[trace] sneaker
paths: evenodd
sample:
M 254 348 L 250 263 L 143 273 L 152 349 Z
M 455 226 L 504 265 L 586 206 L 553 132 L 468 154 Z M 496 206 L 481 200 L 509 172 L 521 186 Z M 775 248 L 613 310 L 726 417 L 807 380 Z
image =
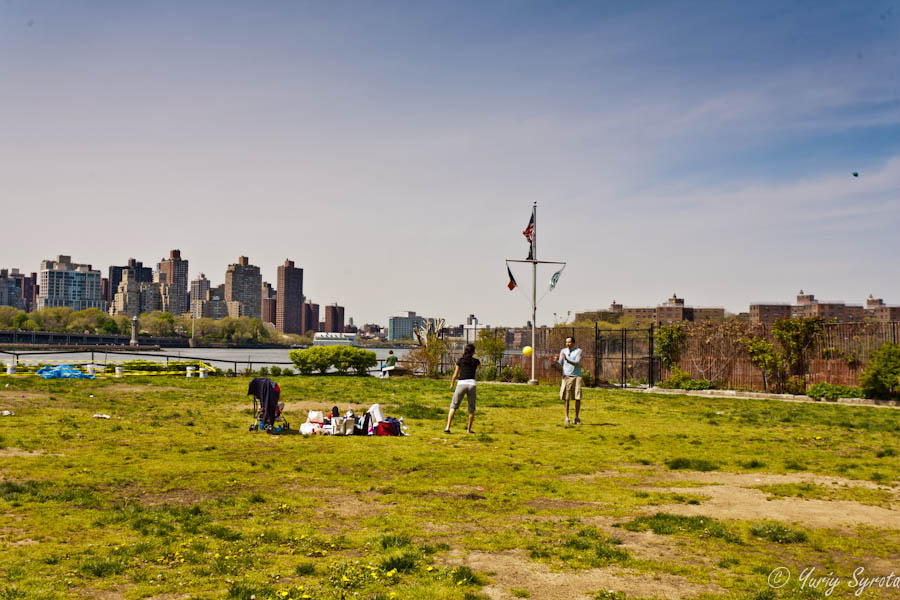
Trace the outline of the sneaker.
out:
M 581 425 L 582 423 L 580 419 L 581 418 L 576 417 L 574 423 L 576 425 Z
M 566 417 L 564 423 L 566 426 L 570 425 L 570 421 L 568 417 Z

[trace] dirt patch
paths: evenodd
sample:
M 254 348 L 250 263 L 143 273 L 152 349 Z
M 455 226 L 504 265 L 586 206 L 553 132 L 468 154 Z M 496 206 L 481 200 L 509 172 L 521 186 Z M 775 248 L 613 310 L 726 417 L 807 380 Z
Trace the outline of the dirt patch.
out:
M 0 456 L 5 457 L 32 457 L 45 455 L 45 453 L 41 450 L 28 451 L 12 447 L 0 449 Z M 62 456 L 60 453 L 53 456 Z
M 572 501 L 548 498 L 537 498 L 526 503 L 526 506 L 539 510 L 558 510 L 586 508 L 597 508 L 606 507 L 606 504 L 580 501 Z
M 785 475 L 764 474 L 702 473 L 691 472 L 689 479 L 719 484 L 702 488 L 702 494 L 710 498 L 699 505 L 677 504 L 658 506 L 651 510 L 689 516 L 701 515 L 721 519 L 744 520 L 776 520 L 813 528 L 840 528 L 864 525 L 876 528 L 900 529 L 900 509 L 867 505 L 855 501 L 790 498 L 769 499 L 768 495 L 752 487 L 757 486 L 790 483 L 811 483 L 830 486 L 852 485 L 880 489 L 892 489 L 869 482 L 801 473 Z M 695 493 L 697 488 L 689 488 L 644 486 L 640 489 L 652 490 L 663 489 L 669 492 Z M 671 474 L 679 478 L 685 475 Z
M 161 386 L 149 384 L 139 385 L 135 384 L 115 383 L 97 389 L 94 393 L 102 393 L 107 390 L 117 392 L 146 392 L 151 391 L 155 393 L 158 392 L 169 391 L 186 392 L 185 388 L 181 388 L 172 386 Z
M 326 510 L 326 514 L 342 518 L 358 519 L 381 515 L 386 511 L 386 506 L 374 500 L 375 494 L 363 494 L 359 496 L 351 495 L 333 494 L 329 494 Z
M 798 483 L 809 483 L 828 486 L 850 486 L 863 487 L 871 489 L 896 489 L 889 486 L 882 485 L 866 480 L 855 480 L 834 476 L 825 476 L 802 472 L 788 474 L 752 473 L 702 472 L 676 470 L 674 471 L 661 471 L 657 473 L 657 480 L 669 482 L 688 479 L 693 482 L 720 485 L 747 487 L 766 485 Z M 652 487 L 652 481 L 646 484 Z
M 493 582 L 481 590 L 491 600 L 509 600 L 516 597 L 511 593 L 512 588 L 527 590 L 529 597 L 550 600 L 571 599 L 602 590 L 612 590 L 636 597 L 651 597 L 668 600 L 677 600 L 688 597 L 694 597 L 704 593 L 715 594 L 725 592 L 720 587 L 711 585 L 702 586 L 677 576 L 662 574 L 651 575 L 615 566 L 599 569 L 558 572 L 553 572 L 548 565 L 531 560 L 520 550 L 492 553 L 472 553 L 465 556 L 451 554 L 446 558 L 450 566 L 464 564 L 476 571 L 488 574 Z
M 28 405 L 31 401 L 38 400 L 48 399 L 49 395 L 41 393 L 26 392 L 13 390 L 0 389 L 0 408 L 13 407 Z

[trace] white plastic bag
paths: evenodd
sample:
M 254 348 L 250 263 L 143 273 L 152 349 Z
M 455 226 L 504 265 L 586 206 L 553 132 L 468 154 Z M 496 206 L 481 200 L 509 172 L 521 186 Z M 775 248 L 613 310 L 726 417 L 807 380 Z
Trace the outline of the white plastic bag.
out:
M 324 424 L 324 415 L 322 411 L 309 411 L 308 416 L 307 423 L 315 423 Z

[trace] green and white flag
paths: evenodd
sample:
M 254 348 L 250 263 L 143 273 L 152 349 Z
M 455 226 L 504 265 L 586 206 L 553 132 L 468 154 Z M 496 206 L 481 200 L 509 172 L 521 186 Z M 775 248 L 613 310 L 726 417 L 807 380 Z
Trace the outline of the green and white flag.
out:
M 561 274 L 565 267 L 564 265 L 560 270 L 553 274 L 550 280 L 550 285 L 549 290 L 552 291 L 554 290 L 557 284 Z

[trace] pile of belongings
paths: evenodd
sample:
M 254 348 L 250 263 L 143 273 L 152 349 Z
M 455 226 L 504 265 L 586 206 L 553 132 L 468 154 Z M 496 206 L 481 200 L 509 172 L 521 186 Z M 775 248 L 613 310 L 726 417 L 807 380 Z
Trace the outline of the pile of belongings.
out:
M 338 407 L 333 407 L 330 415 L 324 415 L 322 411 L 309 411 L 307 422 L 300 425 L 300 434 L 305 435 L 367 435 L 394 436 L 409 435 L 404 431 L 409 429 L 403 422 L 403 418 L 385 417 L 379 404 L 374 404 L 362 415 L 356 416 L 351 408 L 341 417 Z
M 69 365 L 61 365 L 53 367 L 43 367 L 36 372 L 37 375 L 45 379 L 65 378 L 84 379 L 94 379 L 94 375 L 86 374 L 75 368 Z

